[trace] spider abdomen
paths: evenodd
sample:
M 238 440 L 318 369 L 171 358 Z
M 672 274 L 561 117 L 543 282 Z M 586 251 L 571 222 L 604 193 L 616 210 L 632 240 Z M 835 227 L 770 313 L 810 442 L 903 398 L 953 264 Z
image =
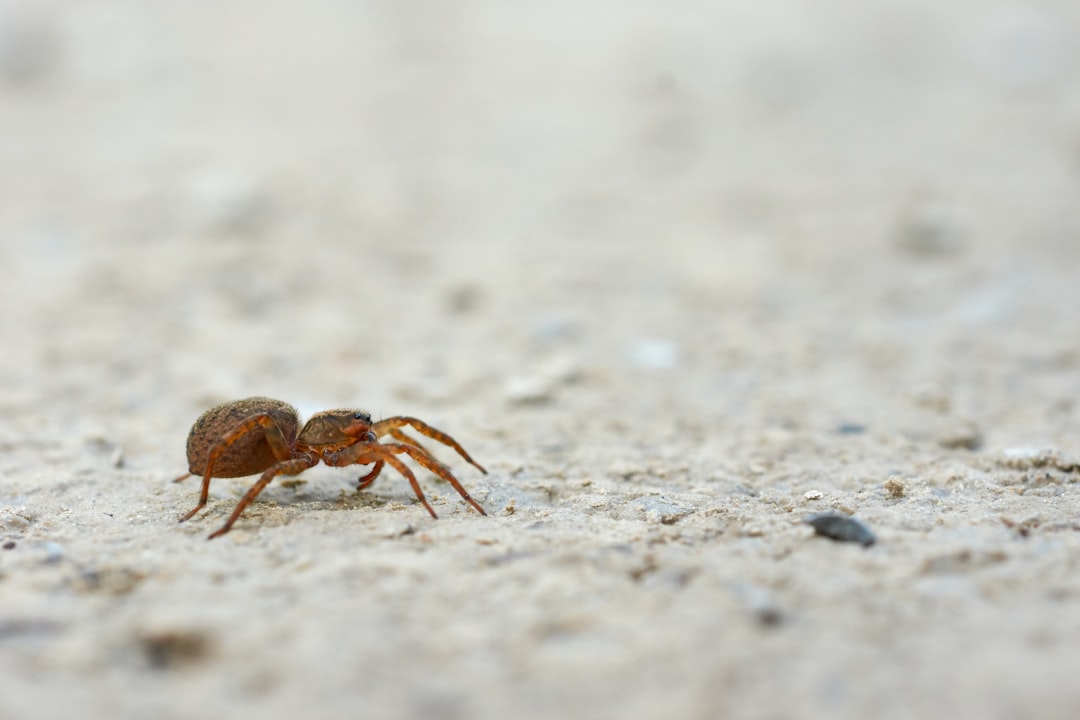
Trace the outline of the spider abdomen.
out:
M 195 422 L 190 431 L 187 442 L 187 453 L 190 473 L 197 475 L 203 475 L 211 449 L 227 434 L 248 418 L 260 414 L 268 414 L 284 435 L 286 443 L 290 448 L 294 446 L 299 426 L 299 418 L 296 409 L 287 403 L 265 397 L 251 397 L 214 406 L 203 413 Z M 225 449 L 215 462 L 213 469 L 213 477 L 226 478 L 241 477 L 262 472 L 279 461 L 267 440 L 265 431 L 260 427 L 238 438 Z

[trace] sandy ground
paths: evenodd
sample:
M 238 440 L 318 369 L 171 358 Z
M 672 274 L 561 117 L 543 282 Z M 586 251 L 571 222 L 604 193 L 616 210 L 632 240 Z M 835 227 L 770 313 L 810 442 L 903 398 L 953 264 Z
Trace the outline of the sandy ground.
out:
M 1074 1 L 930 3 L 482 2 L 315 3 L 2 0 L 0 21 L 0 718 L 237 718 L 1074 718 L 1080 716 L 1080 282 L 1080 14 Z M 426 471 L 419 476 L 441 517 L 433 521 L 393 472 L 357 493 L 358 469 L 317 468 L 268 488 L 225 538 L 207 541 L 254 479 L 216 480 L 204 513 L 179 525 L 197 498 L 197 482 L 178 483 L 189 425 L 211 403 L 253 395 L 276 396 L 310 412 L 357 404 L 379 417 L 412 413 L 453 434 L 490 472 L 484 476 L 446 451 L 439 454 L 491 515 L 482 518 Z M 878 535 L 871 548 L 816 537 L 802 518 L 827 509 L 855 514 Z

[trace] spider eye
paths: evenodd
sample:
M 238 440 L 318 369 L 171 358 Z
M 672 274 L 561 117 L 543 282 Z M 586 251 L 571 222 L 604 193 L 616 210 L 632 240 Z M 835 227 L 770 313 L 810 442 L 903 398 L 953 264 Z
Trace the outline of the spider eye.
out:
M 354 415 L 352 419 L 366 422 L 370 422 L 370 415 L 362 411 L 357 411 Z

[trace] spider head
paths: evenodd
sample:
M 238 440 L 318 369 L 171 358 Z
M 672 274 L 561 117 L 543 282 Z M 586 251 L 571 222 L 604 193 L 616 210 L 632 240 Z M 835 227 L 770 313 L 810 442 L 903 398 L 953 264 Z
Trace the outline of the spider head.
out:
M 356 409 L 338 409 L 325 411 L 313 415 L 303 428 L 298 439 L 300 442 L 310 445 L 321 445 L 345 443 L 361 441 L 375 441 L 377 438 L 371 430 L 371 417 L 369 413 Z

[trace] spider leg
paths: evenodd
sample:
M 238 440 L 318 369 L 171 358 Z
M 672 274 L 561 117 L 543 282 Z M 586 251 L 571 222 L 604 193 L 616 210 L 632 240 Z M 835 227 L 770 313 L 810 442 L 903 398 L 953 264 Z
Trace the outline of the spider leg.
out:
M 437 515 L 429 503 L 414 474 L 394 453 L 404 452 L 395 448 L 406 446 L 386 445 L 373 442 L 354 445 L 339 452 L 324 453 L 322 459 L 325 465 L 338 467 L 354 464 L 362 464 L 375 463 L 375 468 L 361 479 L 360 489 L 367 487 L 372 483 L 384 464 L 389 464 L 408 480 L 416 496 L 432 516 L 437 519 Z
M 428 501 L 424 493 L 415 476 L 409 468 L 395 456 L 391 454 L 386 454 L 385 459 L 390 465 L 407 479 L 417 497 L 433 518 L 437 519 L 438 517 L 436 513 Z M 380 445 L 377 447 L 386 447 Z
M 390 435 L 401 443 L 415 446 L 426 452 L 430 455 L 432 453 L 422 443 L 406 434 L 406 433 L 397 428 L 391 428 L 388 433 Z
M 210 483 L 214 466 L 221 454 L 243 437 L 257 428 L 263 428 L 268 443 L 275 457 L 281 462 L 291 459 L 291 451 L 283 433 L 271 415 L 267 413 L 260 413 L 249 417 L 242 421 L 218 441 L 211 450 L 207 459 L 199 500 L 195 508 L 181 518 L 179 522 L 184 522 L 194 516 L 207 504 Z M 186 475 L 176 479 L 177 482 L 186 479 Z
M 410 444 L 387 444 L 379 444 L 385 448 L 394 448 L 393 452 L 405 452 L 418 463 L 450 484 L 458 492 L 460 496 L 482 515 L 487 515 L 486 511 L 474 500 L 447 467 L 442 464 L 424 449 Z
M 462 498 L 481 514 L 486 515 L 486 511 L 473 499 L 448 468 L 444 466 L 425 450 L 415 445 L 403 443 L 384 443 L 358 443 L 337 453 L 324 453 L 322 459 L 325 464 L 338 467 L 356 463 L 361 464 L 386 462 L 408 479 L 416 495 L 433 517 L 438 517 L 427 501 L 414 475 L 396 455 L 407 454 L 424 467 L 452 485 Z
M 318 461 L 316 456 L 305 454 L 296 458 L 280 462 L 265 471 L 258 480 L 241 499 L 223 526 L 209 536 L 208 539 L 213 539 L 227 533 L 240 516 L 247 505 L 251 503 L 274 478 L 280 475 L 295 475 L 315 465 Z
M 376 460 L 374 466 L 370 472 L 359 478 L 358 483 L 357 490 L 363 490 L 370 486 L 380 474 L 384 466 L 385 462 L 384 460 Z
M 414 438 L 397 428 L 391 428 L 388 433 L 402 444 L 413 446 L 422 451 L 432 458 L 435 458 L 431 451 L 423 444 Z
M 372 431 L 378 436 L 389 434 L 405 444 L 418 447 L 418 444 L 399 431 L 395 432 L 398 428 L 408 425 L 423 435 L 453 448 L 468 462 L 485 474 L 488 472 L 470 456 L 460 444 L 449 435 L 433 427 L 414 417 L 404 416 L 395 416 L 380 421 L 372 425 Z

